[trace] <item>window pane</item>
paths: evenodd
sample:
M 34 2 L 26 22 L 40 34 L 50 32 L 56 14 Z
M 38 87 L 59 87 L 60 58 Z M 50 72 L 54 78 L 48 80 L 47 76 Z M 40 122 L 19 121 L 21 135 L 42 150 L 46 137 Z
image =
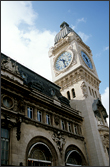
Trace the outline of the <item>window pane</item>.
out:
M 6 151 L 6 158 L 4 159 L 8 160 L 8 151 Z
M 1 159 L 2 161 L 4 158 L 4 150 L 2 150 Z
M 9 138 L 9 132 L 6 128 L 6 135 L 5 133 L 6 136 L 4 137 Z
M 30 111 L 30 118 L 32 118 L 32 111 Z
M 40 123 L 41 121 L 41 112 L 39 111 L 37 111 L 37 118 Z
M 1 139 L 1 148 L 4 149 L 5 145 L 5 141 Z
M 76 97 L 74 88 L 73 87 L 72 92 L 73 98 L 75 98 Z
M 70 101 L 70 92 L 68 90 L 67 95 L 67 96 Z
M 1 161 L 2 159 L 1 164 L 7 165 L 8 163 L 8 159 L 9 145 L 9 138 L 8 140 L 9 136 L 9 132 L 8 129 L 3 129 L 2 127 L 2 132 L 1 145 Z
M 8 141 L 6 141 L 6 150 L 8 150 Z

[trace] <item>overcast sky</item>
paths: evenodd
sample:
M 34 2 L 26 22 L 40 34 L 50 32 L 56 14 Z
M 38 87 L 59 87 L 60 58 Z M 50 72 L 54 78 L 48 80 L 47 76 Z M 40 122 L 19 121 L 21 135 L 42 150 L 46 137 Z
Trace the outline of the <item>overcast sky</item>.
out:
M 60 31 L 60 24 L 64 21 L 66 21 L 72 29 L 77 32 L 82 39 L 90 48 L 92 50 L 93 58 L 99 78 L 101 81 L 100 88 L 100 92 L 102 96 L 102 100 L 103 104 L 109 114 L 109 2 L 107 1 L 1 1 L 1 49 L 2 53 L 3 53 L 44 77 L 52 81 L 50 65 L 50 61 L 48 55 L 49 48 L 54 45 L 54 38 L 56 34 Z

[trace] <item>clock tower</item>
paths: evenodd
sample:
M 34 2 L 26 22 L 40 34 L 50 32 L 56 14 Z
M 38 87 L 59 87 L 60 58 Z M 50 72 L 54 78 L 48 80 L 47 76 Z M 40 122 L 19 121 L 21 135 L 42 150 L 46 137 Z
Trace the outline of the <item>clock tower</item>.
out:
M 108 116 L 106 110 L 102 104 L 100 95 L 99 90 L 99 85 L 101 81 L 99 80 L 95 66 L 92 56 L 93 56 L 91 51 L 89 47 L 84 43 L 79 35 L 71 28 L 69 26 L 65 21 L 60 26 L 61 30 L 55 37 L 54 42 L 54 46 L 50 48 L 49 53 L 51 68 L 52 74 L 52 78 L 54 83 L 61 87 L 61 91 L 62 95 L 68 98 L 70 102 L 71 107 L 82 112 L 82 115 L 84 119 L 82 130 L 85 138 L 87 148 L 89 163 L 90 166 L 108 166 L 108 151 L 109 145 L 107 144 L 108 140 L 108 126 L 106 120 Z

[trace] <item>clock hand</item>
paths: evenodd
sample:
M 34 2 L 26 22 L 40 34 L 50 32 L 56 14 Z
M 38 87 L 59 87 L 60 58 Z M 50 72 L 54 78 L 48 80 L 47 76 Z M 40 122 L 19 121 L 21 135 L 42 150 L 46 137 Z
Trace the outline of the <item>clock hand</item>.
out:
M 63 59 L 60 59 L 61 62 L 62 60 L 65 67 L 66 67 L 65 61 L 67 60 Z

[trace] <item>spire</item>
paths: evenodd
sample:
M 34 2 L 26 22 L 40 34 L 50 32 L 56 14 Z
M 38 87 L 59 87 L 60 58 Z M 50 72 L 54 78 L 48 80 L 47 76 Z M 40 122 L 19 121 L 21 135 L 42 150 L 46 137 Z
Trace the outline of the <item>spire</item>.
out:
M 65 38 L 70 32 L 74 32 L 79 38 L 79 36 L 73 29 L 69 27 L 69 24 L 64 21 L 63 23 L 62 21 L 62 24 L 60 26 L 61 29 L 59 33 L 57 34 L 56 35 L 54 40 L 54 44 L 58 43 L 58 42 L 61 38 Z

